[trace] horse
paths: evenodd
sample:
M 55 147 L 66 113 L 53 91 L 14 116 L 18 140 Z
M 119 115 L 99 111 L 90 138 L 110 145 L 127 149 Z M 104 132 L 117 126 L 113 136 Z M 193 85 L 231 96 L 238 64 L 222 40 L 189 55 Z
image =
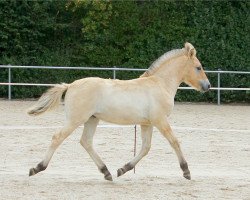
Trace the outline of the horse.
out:
M 46 169 L 54 153 L 61 143 L 80 125 L 84 123 L 84 129 L 80 141 L 80 143 L 92 159 L 106 180 L 113 181 L 112 176 L 105 164 L 95 150 L 93 146 L 93 137 L 97 126 L 100 120 L 121 125 L 133 125 L 137 124 L 141 126 L 141 133 L 142 145 L 139 154 L 121 168 L 117 169 L 117 177 L 118 177 L 133 169 L 142 158 L 147 155 L 150 149 L 153 127 L 156 127 L 160 132 L 168 141 L 176 153 L 183 175 L 186 179 L 191 180 L 190 172 L 178 141 L 169 125 L 168 118 L 174 106 L 174 98 L 179 85 L 183 82 L 201 92 L 207 92 L 211 86 L 200 62 L 196 56 L 196 50 L 193 45 L 187 42 L 182 49 L 175 49 L 165 53 L 155 61 L 152 64 L 139 78 L 128 80 L 120 80 L 104 79 L 96 77 L 90 77 L 77 80 L 69 84 L 59 84 L 45 92 L 40 98 L 35 105 L 28 109 L 28 115 L 36 116 L 48 111 L 55 109 L 60 103 L 64 94 L 64 102 L 66 118 L 66 122 L 59 132 L 53 135 L 51 143 L 44 158 L 35 168 L 31 168 L 29 172 L 29 176 L 34 175 Z

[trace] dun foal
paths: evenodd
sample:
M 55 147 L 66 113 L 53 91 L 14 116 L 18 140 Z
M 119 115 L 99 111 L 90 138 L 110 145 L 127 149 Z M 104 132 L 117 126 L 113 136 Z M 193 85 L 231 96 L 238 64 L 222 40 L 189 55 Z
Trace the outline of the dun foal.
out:
M 77 80 L 70 84 L 63 84 L 55 86 L 44 93 L 35 105 L 29 109 L 28 114 L 36 116 L 52 109 L 59 105 L 63 94 L 65 94 L 65 102 L 66 122 L 63 128 L 52 137 L 52 141 L 44 158 L 35 168 L 31 168 L 29 172 L 30 177 L 46 169 L 54 153 L 61 143 L 80 125 L 84 123 L 84 128 L 80 143 L 85 149 L 93 160 L 106 180 L 112 181 L 112 177 L 106 166 L 93 147 L 93 137 L 97 127 L 99 120 L 113 123 L 126 125 L 133 124 L 141 124 L 141 129 L 142 145 L 141 150 L 137 156 L 121 168 L 117 170 L 117 176 L 121 176 L 134 167 L 150 150 L 153 125 L 157 128 L 169 142 L 176 153 L 185 179 L 191 179 L 191 175 L 177 139 L 174 135 L 167 119 L 171 112 L 174 106 L 174 99 L 178 86 L 183 82 L 202 92 L 209 91 L 210 84 L 196 55 L 196 51 L 192 44 L 186 43 L 183 49 L 176 49 L 168 52 L 163 55 L 152 64 L 146 72 L 136 79 L 130 80 L 115 80 L 96 78 L 86 78 Z

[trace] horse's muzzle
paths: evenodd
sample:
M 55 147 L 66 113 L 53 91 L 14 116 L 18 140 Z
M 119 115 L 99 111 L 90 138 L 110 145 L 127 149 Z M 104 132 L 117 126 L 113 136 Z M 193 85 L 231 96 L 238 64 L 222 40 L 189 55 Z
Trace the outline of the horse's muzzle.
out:
M 211 87 L 211 85 L 209 81 L 207 80 L 202 80 L 200 81 L 201 89 L 203 92 L 207 92 Z

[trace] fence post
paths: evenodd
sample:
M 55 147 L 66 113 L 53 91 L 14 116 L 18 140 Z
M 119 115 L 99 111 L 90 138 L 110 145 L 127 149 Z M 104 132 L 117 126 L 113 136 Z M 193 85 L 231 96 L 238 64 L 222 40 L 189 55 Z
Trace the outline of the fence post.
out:
M 217 105 L 220 105 L 221 100 L 220 99 L 220 70 L 222 69 L 218 69 L 217 78 L 217 89 L 218 87 L 217 92 Z
M 114 70 L 113 68 L 113 79 L 116 79 L 116 69 L 115 71 L 116 66 L 113 66 Z
M 134 141 L 134 158 L 136 155 L 136 150 L 137 136 L 137 127 L 135 124 L 134 129 L 135 134 Z M 134 168 L 134 175 L 135 173 L 135 166 Z
M 11 87 L 10 82 L 11 84 L 11 71 L 10 64 L 7 66 L 9 66 L 8 69 L 8 84 L 9 82 L 8 89 L 8 99 L 11 100 Z

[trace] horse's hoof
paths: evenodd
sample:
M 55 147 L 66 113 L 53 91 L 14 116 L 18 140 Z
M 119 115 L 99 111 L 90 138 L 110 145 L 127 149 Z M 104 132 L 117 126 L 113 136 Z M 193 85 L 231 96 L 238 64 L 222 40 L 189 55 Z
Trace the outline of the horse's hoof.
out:
M 31 168 L 29 172 L 29 176 L 32 176 L 36 174 L 35 168 Z
M 113 175 L 109 174 L 104 177 L 106 179 L 104 180 L 113 181 L 112 176 Z
M 183 175 L 186 179 L 191 180 L 191 176 L 190 173 L 184 173 Z
M 117 170 L 117 177 L 118 177 L 124 174 L 124 172 L 122 168 L 121 168 Z

